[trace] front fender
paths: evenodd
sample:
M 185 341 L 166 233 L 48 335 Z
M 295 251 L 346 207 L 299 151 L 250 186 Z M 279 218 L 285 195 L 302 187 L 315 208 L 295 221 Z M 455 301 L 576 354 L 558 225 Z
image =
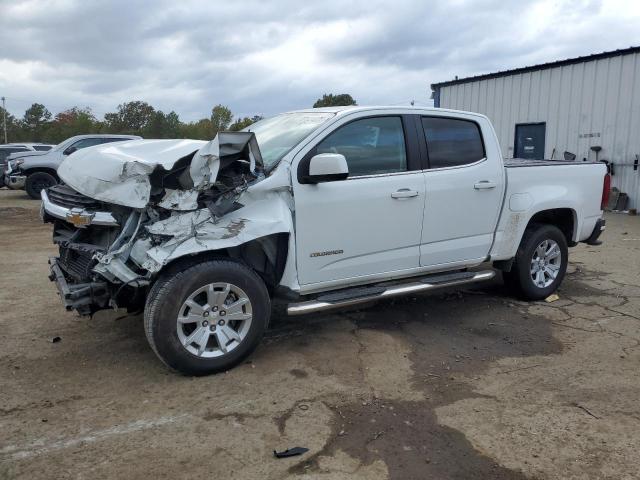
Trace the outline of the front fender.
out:
M 178 214 L 150 225 L 147 229 L 153 236 L 166 237 L 166 241 L 145 250 L 141 267 L 152 273 L 160 271 L 163 266 L 181 257 L 211 251 L 217 251 L 238 246 L 268 235 L 293 232 L 293 224 L 292 213 L 286 200 L 276 192 L 258 201 L 247 205 L 229 214 L 215 222 L 208 209 L 203 209 L 191 212 Z M 141 249 L 148 240 L 139 240 L 134 246 L 132 252 Z

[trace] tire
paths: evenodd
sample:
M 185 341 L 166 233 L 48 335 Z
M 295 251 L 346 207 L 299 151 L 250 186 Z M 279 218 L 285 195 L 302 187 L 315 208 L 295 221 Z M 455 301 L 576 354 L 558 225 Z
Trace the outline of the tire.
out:
M 511 271 L 503 274 L 505 283 L 521 297 L 527 300 L 542 300 L 557 290 L 565 275 L 568 263 L 568 248 L 566 239 L 561 230 L 552 225 L 534 224 L 526 229 L 517 252 Z M 559 258 L 553 255 L 559 251 Z M 541 255 L 544 250 L 546 255 Z
M 31 198 L 39 200 L 41 197 L 40 192 L 44 189 L 48 188 L 57 184 L 58 182 L 56 178 L 52 175 L 48 173 L 44 172 L 34 172 L 27 177 L 25 184 L 25 189 L 27 193 Z
M 271 312 L 271 301 L 265 285 L 262 280 L 253 270 L 236 261 L 221 259 L 206 262 L 191 266 L 160 278 L 151 289 L 147 298 L 144 314 L 144 327 L 149 344 L 161 360 L 169 367 L 187 375 L 204 375 L 228 370 L 238 364 L 254 351 L 266 330 Z

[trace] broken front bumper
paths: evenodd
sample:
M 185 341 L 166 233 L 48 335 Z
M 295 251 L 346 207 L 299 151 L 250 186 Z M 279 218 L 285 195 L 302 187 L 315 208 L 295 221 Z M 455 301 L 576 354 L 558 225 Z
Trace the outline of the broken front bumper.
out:
M 69 283 L 58 263 L 58 257 L 52 257 L 49 259 L 50 271 L 49 279 L 55 283 L 64 306 L 67 311 L 75 310 L 82 315 L 89 315 L 97 310 L 108 306 L 109 294 L 106 282 L 92 282 L 76 284 Z
M 69 208 L 52 203 L 49 198 L 46 189 L 41 190 L 42 206 L 42 215 L 44 221 L 44 215 L 47 214 L 51 216 L 71 223 L 76 227 L 91 225 L 114 226 L 119 226 L 118 222 L 110 212 L 90 212 L 80 208 Z

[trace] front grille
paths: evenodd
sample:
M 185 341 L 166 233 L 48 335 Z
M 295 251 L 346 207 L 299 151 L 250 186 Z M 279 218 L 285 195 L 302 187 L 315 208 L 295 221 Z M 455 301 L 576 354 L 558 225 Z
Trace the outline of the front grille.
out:
M 91 275 L 91 270 L 96 262 L 92 258 L 95 252 L 88 249 L 83 249 L 73 248 L 69 246 L 60 245 L 59 251 L 60 253 L 59 264 L 66 273 L 78 281 L 85 281 L 89 279 Z
M 47 195 L 52 203 L 68 208 L 82 208 L 91 211 L 95 211 L 104 209 L 104 203 L 81 194 L 66 185 L 56 185 L 47 189 Z

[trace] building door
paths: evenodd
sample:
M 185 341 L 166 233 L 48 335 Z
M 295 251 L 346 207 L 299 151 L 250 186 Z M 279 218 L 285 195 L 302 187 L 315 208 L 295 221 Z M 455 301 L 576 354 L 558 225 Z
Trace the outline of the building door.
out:
M 545 145 L 546 123 L 536 123 L 534 124 L 520 124 L 516 125 L 515 134 L 515 143 L 514 154 L 515 158 L 519 158 L 535 160 L 539 160 L 544 159 Z

